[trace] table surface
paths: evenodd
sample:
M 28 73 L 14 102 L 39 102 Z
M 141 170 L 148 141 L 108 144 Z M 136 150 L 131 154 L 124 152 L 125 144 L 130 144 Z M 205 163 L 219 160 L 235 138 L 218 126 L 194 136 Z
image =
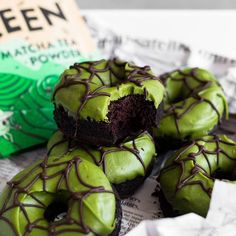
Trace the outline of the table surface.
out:
M 120 33 L 129 35 L 150 38 L 157 38 L 163 40 L 176 40 L 197 48 L 207 50 L 218 54 L 236 59 L 236 33 L 235 29 L 236 17 L 236 10 L 155 10 L 82 10 L 82 12 L 90 15 L 104 22 L 108 26 Z

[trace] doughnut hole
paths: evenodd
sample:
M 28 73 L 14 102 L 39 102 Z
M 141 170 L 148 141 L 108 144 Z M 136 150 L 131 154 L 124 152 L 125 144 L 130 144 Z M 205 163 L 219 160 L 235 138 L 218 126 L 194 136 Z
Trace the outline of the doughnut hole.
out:
M 52 199 L 51 200 L 47 205 L 47 206 L 44 211 L 44 217 L 49 223 L 53 222 L 58 221 L 64 218 L 67 214 L 69 206 L 68 204 L 69 200 L 69 193 L 68 193 L 65 191 L 60 191 L 52 195 Z
M 165 97 L 167 103 L 171 105 L 171 104 L 175 104 L 179 102 L 183 101 L 187 99 L 191 96 L 191 92 L 190 91 L 183 83 L 179 82 L 177 83 L 175 83 L 174 87 L 177 89 L 168 89 L 168 86 L 167 89 L 167 94 L 166 99 Z
M 200 82 L 196 80 L 192 77 L 190 76 L 186 76 L 183 80 L 183 75 L 179 75 L 178 72 L 174 72 L 177 74 L 171 76 L 176 76 L 176 80 L 174 80 L 170 79 L 166 81 L 166 95 L 165 99 L 167 103 L 171 104 L 175 104 L 179 102 L 187 99 L 193 95 L 192 93 L 194 89 L 194 92 L 195 94 L 199 92 L 201 89 L 207 82 L 204 81 Z M 186 78 L 187 83 L 183 81 L 185 81 Z
M 64 218 L 67 214 L 68 208 L 68 204 L 62 201 L 55 200 L 55 201 L 50 204 L 46 209 L 44 213 L 44 218 L 49 222 L 53 222 L 58 221 Z
M 27 212 L 27 216 L 30 222 L 29 226 L 30 225 L 34 225 L 34 221 L 39 226 L 45 225 L 49 225 L 54 222 L 59 221 L 64 219 L 67 214 L 68 208 L 69 208 L 68 204 L 69 200 L 69 193 L 66 191 L 59 191 L 55 193 L 43 192 L 34 192 L 29 195 L 25 195 L 24 200 L 22 200 L 22 208 L 19 212 L 19 216 L 15 216 L 19 219 L 19 227 L 22 227 L 21 232 L 24 232 L 25 230 L 24 226 L 29 224 L 25 215 L 25 211 Z M 23 193 L 20 197 L 23 197 Z M 42 219 L 39 222 L 38 219 Z M 36 230 L 35 228 L 32 230 Z

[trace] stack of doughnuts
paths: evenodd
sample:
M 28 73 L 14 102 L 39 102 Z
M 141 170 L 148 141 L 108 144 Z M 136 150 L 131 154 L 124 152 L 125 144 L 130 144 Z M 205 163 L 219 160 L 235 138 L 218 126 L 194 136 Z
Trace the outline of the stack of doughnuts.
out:
M 163 211 L 167 210 L 165 215 L 178 215 L 193 212 L 205 217 L 207 214 L 215 179 L 218 179 L 234 183 L 236 179 L 236 156 L 235 127 L 232 126 L 235 124 L 234 115 L 229 118 L 228 107 L 223 90 L 218 82 L 212 74 L 205 70 L 197 68 L 178 70 L 162 75 L 161 78 L 166 88 L 166 92 L 164 100 L 164 114 L 161 120 L 159 128 L 155 128 L 154 131 L 156 138 L 160 142 L 159 147 L 163 149 L 174 150 L 163 166 L 158 179 L 161 186 L 161 192 L 160 196 L 164 197 L 163 206 Z
M 53 94 L 53 102 L 55 106 L 54 117 L 59 129 L 48 142 L 48 151 L 45 158 L 16 175 L 7 185 L 0 199 L 0 229 L 6 236 L 21 236 L 25 235 L 38 236 L 49 235 L 53 236 L 62 235 L 78 236 L 87 235 L 115 236 L 119 234 L 122 215 L 120 203 L 120 199 L 131 195 L 152 171 L 154 161 L 156 157 L 156 151 L 154 141 L 149 133 L 153 126 L 158 126 L 162 112 L 162 103 L 164 95 L 164 87 L 160 79 L 154 75 L 148 66 L 140 67 L 115 59 L 75 64 L 63 72 Z
M 144 180 L 151 171 L 156 153 L 154 142 L 152 137 L 147 131 L 151 131 L 153 126 L 158 126 L 161 117 L 162 109 L 162 103 L 164 95 L 164 87 L 160 79 L 154 75 L 149 66 L 141 67 L 116 59 L 111 60 L 105 60 L 75 64 L 63 73 L 54 91 L 53 100 L 55 106 L 54 117 L 60 131 L 55 134 L 48 143 L 48 156 L 56 156 L 68 153 L 72 156 L 78 156 L 91 162 L 103 170 L 110 182 L 111 182 L 121 198 L 130 196 L 134 191 Z
M 36 163 L 18 174 L 8 183 L 0 198 L 0 228 L 4 235 L 13 236 L 29 235 L 33 236 L 60 235 L 81 236 L 110 235 L 114 236 L 119 234 L 122 215 L 120 203 L 120 199 L 131 196 L 150 174 L 157 158 L 157 153 L 175 149 L 169 159 L 165 162 L 158 178 L 160 182 L 163 196 L 173 210 L 179 214 L 194 212 L 205 216 L 208 209 L 213 186 L 215 178 L 234 180 L 236 161 L 236 145 L 234 141 L 223 134 L 214 133 L 222 119 L 227 119 L 228 115 L 227 104 L 223 90 L 213 75 L 205 70 L 197 68 L 189 68 L 168 73 L 158 77 L 153 74 L 149 66 L 141 67 L 117 59 L 78 63 L 65 70 L 55 88 L 52 99 L 55 107 L 54 117 L 59 129 L 53 135 L 47 144 L 47 154 L 43 160 Z

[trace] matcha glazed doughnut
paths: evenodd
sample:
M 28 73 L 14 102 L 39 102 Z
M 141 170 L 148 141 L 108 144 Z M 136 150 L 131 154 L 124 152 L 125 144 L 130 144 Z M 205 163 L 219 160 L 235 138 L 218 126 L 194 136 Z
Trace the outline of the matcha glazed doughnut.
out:
M 99 146 L 101 147 L 95 147 L 87 145 L 79 144 L 72 140 L 68 140 L 60 131 L 57 131 L 48 142 L 48 156 L 55 161 L 60 160 L 60 156 L 67 154 L 69 156 L 78 156 L 82 159 L 84 159 L 93 163 L 100 167 L 104 172 L 110 182 L 115 187 L 121 198 L 129 196 L 139 187 L 150 173 L 152 169 L 154 158 L 156 155 L 154 142 L 151 136 L 146 132 L 141 133 L 140 135 L 130 140 L 125 141 L 121 144 L 109 147 Z
M 207 71 L 199 68 L 187 68 L 182 70 L 177 70 L 170 73 L 164 74 L 161 78 L 166 87 L 166 95 L 164 99 L 164 115 L 161 120 L 159 129 L 155 130 L 157 137 L 169 140 L 178 140 L 182 141 L 187 140 L 192 140 L 208 134 L 219 124 L 224 114 L 228 118 L 228 107 L 224 93 L 221 87 L 218 83 L 213 75 Z
M 60 161 L 54 162 L 46 157 L 44 161 L 40 161 L 21 172 L 10 181 L 5 188 L 0 198 L 0 234 L 4 236 L 21 236 L 25 235 L 40 236 L 55 236 L 59 235 L 66 236 L 73 236 L 118 235 L 120 227 L 121 215 L 121 210 L 119 201 L 117 201 L 111 186 L 103 172 L 95 165 L 85 160 L 82 160 L 78 157 L 71 158 L 66 155 L 60 158 Z M 68 212 L 64 218 L 57 220 L 54 218 L 64 212 Z
M 81 142 L 88 143 L 95 145 L 111 145 L 118 142 L 128 136 L 139 134 L 140 130 L 149 130 L 153 125 L 157 126 L 162 109 L 160 105 L 163 99 L 164 93 L 164 87 L 158 77 L 154 76 L 149 66 L 139 67 L 116 59 L 111 60 L 103 60 L 92 62 L 77 63 L 72 66 L 62 74 L 59 82 L 54 91 L 53 98 L 55 106 L 54 116 L 59 129 L 68 137 L 77 139 Z
M 215 179 L 222 179 L 236 184 L 236 143 L 224 135 L 214 135 L 212 136 L 206 136 L 197 140 L 175 152 L 169 160 L 165 164 L 164 168 L 161 172 L 159 178 L 162 190 L 166 199 L 172 206 L 174 210 L 181 214 L 193 212 L 203 216 L 206 216 L 209 206 L 212 191 Z

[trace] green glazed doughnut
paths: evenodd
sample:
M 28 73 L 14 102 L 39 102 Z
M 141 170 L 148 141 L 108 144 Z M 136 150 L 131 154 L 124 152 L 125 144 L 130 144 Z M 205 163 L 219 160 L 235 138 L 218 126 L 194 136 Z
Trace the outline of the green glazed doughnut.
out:
M 146 132 L 142 133 L 137 137 L 115 146 L 107 147 L 102 146 L 97 148 L 92 146 L 79 144 L 74 141 L 69 140 L 58 130 L 50 139 L 47 146 L 49 158 L 56 160 L 66 154 L 69 156 L 78 156 L 82 159 L 84 159 L 93 163 L 100 167 L 104 172 L 109 180 L 115 187 L 121 197 L 127 196 L 131 195 L 134 191 L 145 179 L 151 171 L 153 162 L 156 155 L 154 142 L 151 136 Z
M 208 134 L 220 122 L 224 114 L 228 117 L 228 107 L 224 93 L 221 87 L 213 75 L 209 72 L 203 69 L 197 68 L 187 68 L 182 70 L 178 70 L 165 74 L 161 78 L 166 88 L 166 92 L 164 100 L 164 114 L 160 122 L 159 128 L 155 130 L 157 137 L 168 139 L 181 140 L 192 140 Z
M 4 236 L 21 236 L 25 235 L 34 236 L 75 236 L 118 235 L 113 233 L 119 224 L 116 214 L 116 198 L 108 180 L 102 171 L 95 165 L 78 157 L 71 158 L 71 156 L 64 155 L 59 161 L 55 162 L 47 156 L 44 161 L 40 161 L 19 173 L 8 183 L 0 197 L 0 234 Z M 58 213 L 67 212 L 65 217 L 57 220 L 54 219 L 56 215 L 52 215 L 52 209 Z
M 151 129 L 152 125 L 157 125 L 160 117 L 160 105 L 163 99 L 164 93 L 164 86 L 158 77 L 154 76 L 149 66 L 139 67 L 117 59 L 112 60 L 103 60 L 92 62 L 77 63 L 72 66 L 61 75 L 59 83 L 56 85 L 53 96 L 53 101 L 55 105 L 54 117 L 60 130 L 70 138 L 76 138 L 81 141 L 95 145 L 111 145 L 132 134 L 137 133 L 141 130 Z
M 159 178 L 162 190 L 166 199 L 173 208 L 173 210 L 178 212 L 179 214 L 183 214 L 191 212 L 194 212 L 202 216 L 206 216 L 208 210 L 215 179 L 220 179 L 234 183 L 236 183 L 236 143 L 225 135 L 213 135 L 211 136 L 206 136 L 197 140 L 175 152 L 169 160 L 165 164 L 164 168 L 161 172 Z

